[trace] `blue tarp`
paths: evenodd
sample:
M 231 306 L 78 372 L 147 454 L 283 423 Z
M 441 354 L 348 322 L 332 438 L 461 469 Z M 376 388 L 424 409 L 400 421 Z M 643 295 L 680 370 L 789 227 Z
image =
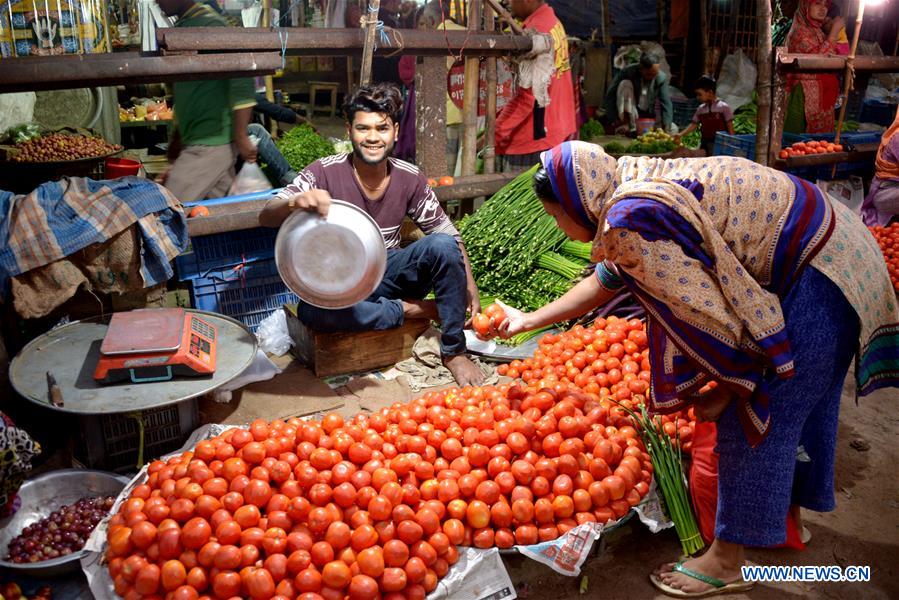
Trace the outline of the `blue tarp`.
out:
M 603 8 L 601 0 L 548 0 L 548 4 L 552 7 L 565 29 L 567 35 L 582 38 L 590 38 L 595 30 L 597 39 L 601 41 L 603 37 Z
M 613 37 L 642 38 L 653 38 L 658 36 L 658 24 L 657 0 L 609 0 L 608 4 L 610 16 L 610 32 Z

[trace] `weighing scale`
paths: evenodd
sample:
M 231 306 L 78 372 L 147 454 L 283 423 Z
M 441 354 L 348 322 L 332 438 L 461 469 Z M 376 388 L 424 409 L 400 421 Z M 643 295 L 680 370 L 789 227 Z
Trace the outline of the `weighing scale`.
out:
M 209 350 L 220 349 L 205 376 L 178 376 L 179 368 L 172 367 L 173 377 L 164 381 L 133 383 L 129 374 L 117 384 L 102 383 L 94 378 L 97 367 L 106 357 L 101 352 L 110 325 L 116 314 L 74 322 L 55 328 L 27 344 L 12 361 L 10 367 L 10 380 L 16 391 L 27 400 L 53 411 L 86 415 L 113 414 L 148 410 L 178 403 L 207 393 L 228 383 L 249 367 L 257 353 L 257 338 L 243 323 L 224 315 L 184 308 L 184 318 L 178 332 L 186 335 L 184 324 L 188 316 L 197 317 L 214 331 Z M 182 338 L 172 335 L 173 342 L 167 347 L 172 348 L 176 345 L 190 354 L 191 342 L 181 342 Z M 137 378 L 151 376 L 146 371 L 136 370 Z M 52 375 L 55 386 L 48 384 L 47 372 Z M 54 396 L 62 402 L 58 405 L 51 403 Z M 173 351 L 160 356 L 172 356 Z M 153 376 L 167 375 L 167 371 Z M 163 368 L 171 365 L 161 362 Z
M 216 326 L 198 314 L 179 308 L 141 309 L 113 314 L 100 349 L 100 356 L 94 371 L 94 379 L 101 383 L 128 381 L 134 383 L 147 383 L 167 381 L 176 376 L 207 376 L 215 373 L 217 334 Z

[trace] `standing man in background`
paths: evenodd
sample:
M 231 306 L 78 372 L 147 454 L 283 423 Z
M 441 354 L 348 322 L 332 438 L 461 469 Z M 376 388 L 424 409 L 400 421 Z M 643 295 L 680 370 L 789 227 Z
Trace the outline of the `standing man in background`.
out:
M 169 146 L 169 160 L 173 163 L 162 182 L 178 200 L 185 202 L 225 196 L 235 176 L 235 162 L 238 154 L 248 163 L 257 159 L 257 149 L 248 137 L 248 128 L 255 103 L 253 79 L 234 79 L 176 82 L 173 87 L 175 120 L 176 129 Z M 225 27 L 229 24 L 221 15 L 205 4 L 198 4 L 192 0 L 156 0 L 160 8 L 167 16 L 178 17 L 174 27 Z
M 567 37 L 564 28 L 551 7 L 542 0 L 511 0 L 510 9 L 513 16 L 522 21 L 523 28 L 550 34 L 553 40 L 554 68 L 548 89 L 549 103 L 541 108 L 531 88 L 519 88 L 516 94 L 505 106 L 496 119 L 495 143 L 496 152 L 500 157 L 503 171 L 529 168 L 538 163 L 540 153 L 574 137 L 577 131 L 573 85 L 569 60 Z

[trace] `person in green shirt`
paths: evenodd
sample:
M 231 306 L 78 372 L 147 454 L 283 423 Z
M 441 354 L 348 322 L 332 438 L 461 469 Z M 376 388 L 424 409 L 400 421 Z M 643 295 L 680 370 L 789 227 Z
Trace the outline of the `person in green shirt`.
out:
M 169 145 L 169 158 L 173 163 L 162 183 L 182 202 L 221 197 L 227 194 L 235 175 L 234 165 L 238 154 L 247 162 L 254 162 L 257 157 L 257 150 L 247 133 L 255 102 L 255 91 L 252 79 L 232 79 L 176 82 L 173 87 L 176 131 Z M 188 0 L 156 0 L 160 8 L 167 16 L 178 18 L 174 27 L 225 27 L 229 24 L 221 15 L 207 5 Z

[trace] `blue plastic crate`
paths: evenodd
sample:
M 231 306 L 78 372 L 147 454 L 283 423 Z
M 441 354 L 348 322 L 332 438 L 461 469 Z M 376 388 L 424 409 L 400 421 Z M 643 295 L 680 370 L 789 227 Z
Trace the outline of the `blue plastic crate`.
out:
M 200 277 L 192 278 L 192 303 L 195 308 L 227 315 L 239 320 L 255 331 L 260 321 L 285 304 L 294 304 L 299 301 L 298 297 L 287 288 L 277 271 L 274 258 L 264 258 L 223 269 L 210 271 Z
M 756 134 L 738 134 L 732 135 L 719 131 L 716 135 L 713 151 L 713 155 L 718 156 L 734 156 L 754 160 L 755 156 L 756 140 Z
M 175 258 L 175 262 L 179 281 L 186 281 L 201 277 L 210 270 L 220 270 L 234 265 L 273 257 L 276 237 L 279 229 L 258 227 L 250 229 L 203 236 L 191 237 L 191 249 Z
M 897 113 L 897 104 L 893 103 L 887 103 L 876 100 L 866 100 L 862 102 L 861 111 L 859 117 L 860 122 L 874 123 L 885 126 L 891 125 Z
M 685 100 L 672 100 L 673 112 L 673 122 L 681 128 L 688 126 L 691 122 L 696 110 L 700 106 L 700 102 L 695 99 L 689 99 Z

